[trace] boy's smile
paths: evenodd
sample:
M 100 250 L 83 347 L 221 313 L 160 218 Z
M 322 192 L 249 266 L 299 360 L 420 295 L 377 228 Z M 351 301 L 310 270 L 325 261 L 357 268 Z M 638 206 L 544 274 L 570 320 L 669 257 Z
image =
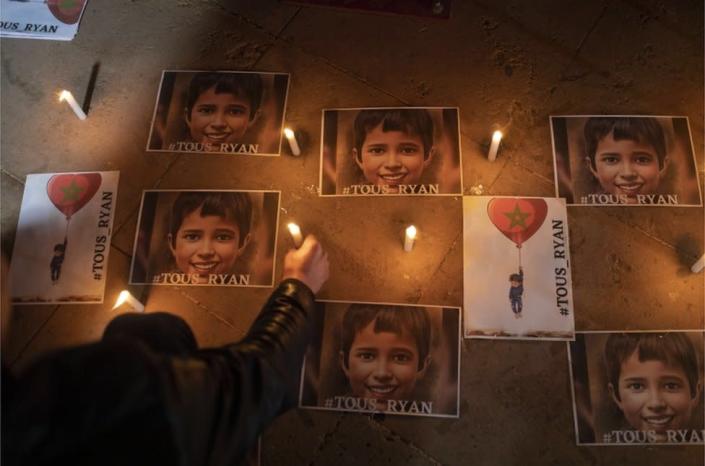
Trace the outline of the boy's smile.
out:
M 627 139 L 615 140 L 612 132 L 599 141 L 595 154 L 593 167 L 588 157 L 586 160 L 592 173 L 598 181 L 605 192 L 609 194 L 625 195 L 629 201 L 636 202 L 636 194 L 652 194 L 657 192 L 661 175 L 665 171 L 666 161 L 664 159 L 663 168 L 659 168 L 659 160 L 655 149 L 650 145 Z
M 240 239 L 239 229 L 235 222 L 217 215 L 201 216 L 201 206 L 197 209 L 185 216 L 182 223 L 177 232 L 175 240 L 170 238 L 170 247 L 178 269 L 185 274 L 194 274 L 200 276 L 203 282 L 207 282 L 208 275 L 230 273 L 237 259 L 247 245 L 246 240 L 241 248 L 239 245 Z
M 350 349 L 347 368 L 341 352 L 342 368 L 349 381 L 353 396 L 364 398 L 376 399 L 378 409 L 386 409 L 386 403 L 387 399 L 404 400 L 412 399 L 416 381 L 424 376 L 426 363 L 419 370 L 419 355 L 415 340 L 407 331 L 401 334 L 386 331 L 378 332 L 374 331 L 375 319 L 356 334 Z
M 616 396 L 614 388 L 610 384 L 610 389 L 616 403 L 622 411 L 626 420 L 633 428 L 643 431 L 654 431 L 664 437 L 666 431 L 684 428 L 688 425 L 692 410 L 695 406 L 699 397 L 696 390 L 696 397 L 691 397 L 691 388 L 687 377 L 682 368 L 665 364 L 657 360 L 639 361 L 638 350 L 622 363 L 617 390 L 619 395 L 619 400 Z
M 430 151 L 428 157 L 425 158 L 425 149 L 422 140 L 419 136 L 400 131 L 383 131 L 381 122 L 377 127 L 368 132 L 361 148 L 361 154 L 357 154 L 357 150 L 353 148 L 353 154 L 356 162 L 362 171 L 366 180 L 375 185 L 384 185 L 396 188 L 401 184 L 417 184 L 424 170 L 431 160 Z
M 250 116 L 251 106 L 248 100 L 228 92 L 216 93 L 214 86 L 199 95 L 186 119 L 193 140 L 202 143 L 211 143 L 215 144 L 239 142 L 244 135 L 250 122 Z

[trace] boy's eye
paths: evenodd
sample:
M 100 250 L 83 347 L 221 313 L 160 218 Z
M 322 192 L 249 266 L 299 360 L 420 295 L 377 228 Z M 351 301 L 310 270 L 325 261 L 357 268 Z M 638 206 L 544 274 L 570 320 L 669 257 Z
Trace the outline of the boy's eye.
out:
M 682 387 L 681 383 L 675 382 L 667 382 L 664 384 L 664 388 L 669 391 L 679 391 Z
M 361 360 L 364 361 L 371 361 L 375 358 L 375 354 L 373 352 L 369 351 L 363 351 L 356 353 L 356 357 Z
M 607 164 L 615 164 L 619 162 L 619 157 L 618 157 L 614 155 L 604 155 L 600 157 L 600 161 Z
M 246 113 L 246 109 L 243 107 L 236 106 L 238 107 L 229 107 L 226 112 L 230 115 L 235 116 L 240 116 Z
M 183 239 L 187 241 L 196 241 L 200 239 L 200 234 L 193 232 L 187 232 L 182 235 Z
M 232 241 L 234 239 L 234 235 L 233 235 L 229 233 L 220 233 L 215 235 L 215 238 L 217 241 L 226 242 Z
M 385 153 L 385 149 L 382 147 L 376 146 L 374 147 L 369 147 L 367 150 L 367 152 L 375 155 L 380 155 Z
M 404 364 L 409 362 L 412 360 L 412 356 L 409 354 L 405 352 L 401 352 L 399 353 L 394 353 L 392 356 L 393 361 L 397 363 Z
M 642 391 L 646 388 L 644 383 L 639 382 L 631 382 L 627 384 L 627 388 L 632 391 L 636 391 L 637 392 Z
M 420 152 L 420 150 L 418 146 L 412 145 L 408 145 L 406 146 L 402 146 L 400 149 L 401 153 L 409 155 L 412 154 L 416 154 Z
M 215 109 L 213 106 L 198 106 L 196 110 L 199 114 L 204 115 L 210 115 L 214 113 Z
M 648 154 L 641 154 L 636 157 L 636 163 L 640 164 L 645 165 L 651 164 L 654 160 L 652 156 Z

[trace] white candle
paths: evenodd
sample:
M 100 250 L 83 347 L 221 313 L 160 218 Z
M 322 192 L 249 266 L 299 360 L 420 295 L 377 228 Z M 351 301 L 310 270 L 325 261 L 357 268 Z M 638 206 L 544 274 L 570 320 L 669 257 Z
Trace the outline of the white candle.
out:
M 704 269 L 705 265 L 705 254 L 691 267 L 691 271 L 694 273 L 698 273 Z
M 302 245 L 303 239 L 300 228 L 297 224 L 293 223 L 288 223 L 287 227 L 293 239 L 295 247 L 298 248 Z
M 500 142 L 503 136 L 501 131 L 498 130 L 493 133 L 492 137 L 492 141 L 490 147 L 488 155 L 488 160 L 491 162 L 495 161 L 497 154 Z
M 300 156 L 301 152 L 299 145 L 295 137 L 294 131 L 289 128 L 285 128 L 284 131 L 286 137 L 290 145 L 291 151 L 294 156 Z
M 416 227 L 412 225 L 406 228 L 404 246 L 404 251 L 409 252 L 412 250 L 417 232 Z
M 85 120 L 87 116 L 78 104 L 72 94 L 72 93 L 66 90 L 62 90 L 59 96 L 59 101 L 66 101 L 80 120 Z
M 120 291 L 120 293 L 112 310 L 116 309 L 126 303 L 134 310 L 138 312 L 144 312 L 145 309 L 143 304 L 139 301 L 126 290 Z

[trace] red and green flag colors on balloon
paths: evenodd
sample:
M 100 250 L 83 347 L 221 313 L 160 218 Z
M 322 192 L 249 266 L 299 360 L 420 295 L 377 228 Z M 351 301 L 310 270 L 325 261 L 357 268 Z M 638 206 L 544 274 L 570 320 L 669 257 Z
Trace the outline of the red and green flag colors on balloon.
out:
M 574 336 L 574 327 L 567 217 L 564 200 L 555 198 L 503 197 L 487 197 L 469 196 L 463 198 L 464 250 L 464 336 L 470 338 L 490 338 L 572 340 Z

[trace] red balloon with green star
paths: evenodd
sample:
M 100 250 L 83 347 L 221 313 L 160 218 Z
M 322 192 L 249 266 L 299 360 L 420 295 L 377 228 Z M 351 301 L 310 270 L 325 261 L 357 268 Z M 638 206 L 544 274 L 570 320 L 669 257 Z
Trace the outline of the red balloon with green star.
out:
M 56 208 L 64 214 L 68 220 L 92 199 L 102 183 L 102 178 L 100 173 L 79 173 L 77 174 L 61 174 L 52 176 L 47 183 L 47 193 L 49 198 Z
M 488 215 L 491 221 L 500 232 L 509 239 L 516 244 L 517 248 L 521 248 L 522 244 L 532 237 L 541 226 L 546 218 L 547 212 L 547 205 L 544 199 L 536 198 L 494 198 L 488 203 L 487 210 Z

